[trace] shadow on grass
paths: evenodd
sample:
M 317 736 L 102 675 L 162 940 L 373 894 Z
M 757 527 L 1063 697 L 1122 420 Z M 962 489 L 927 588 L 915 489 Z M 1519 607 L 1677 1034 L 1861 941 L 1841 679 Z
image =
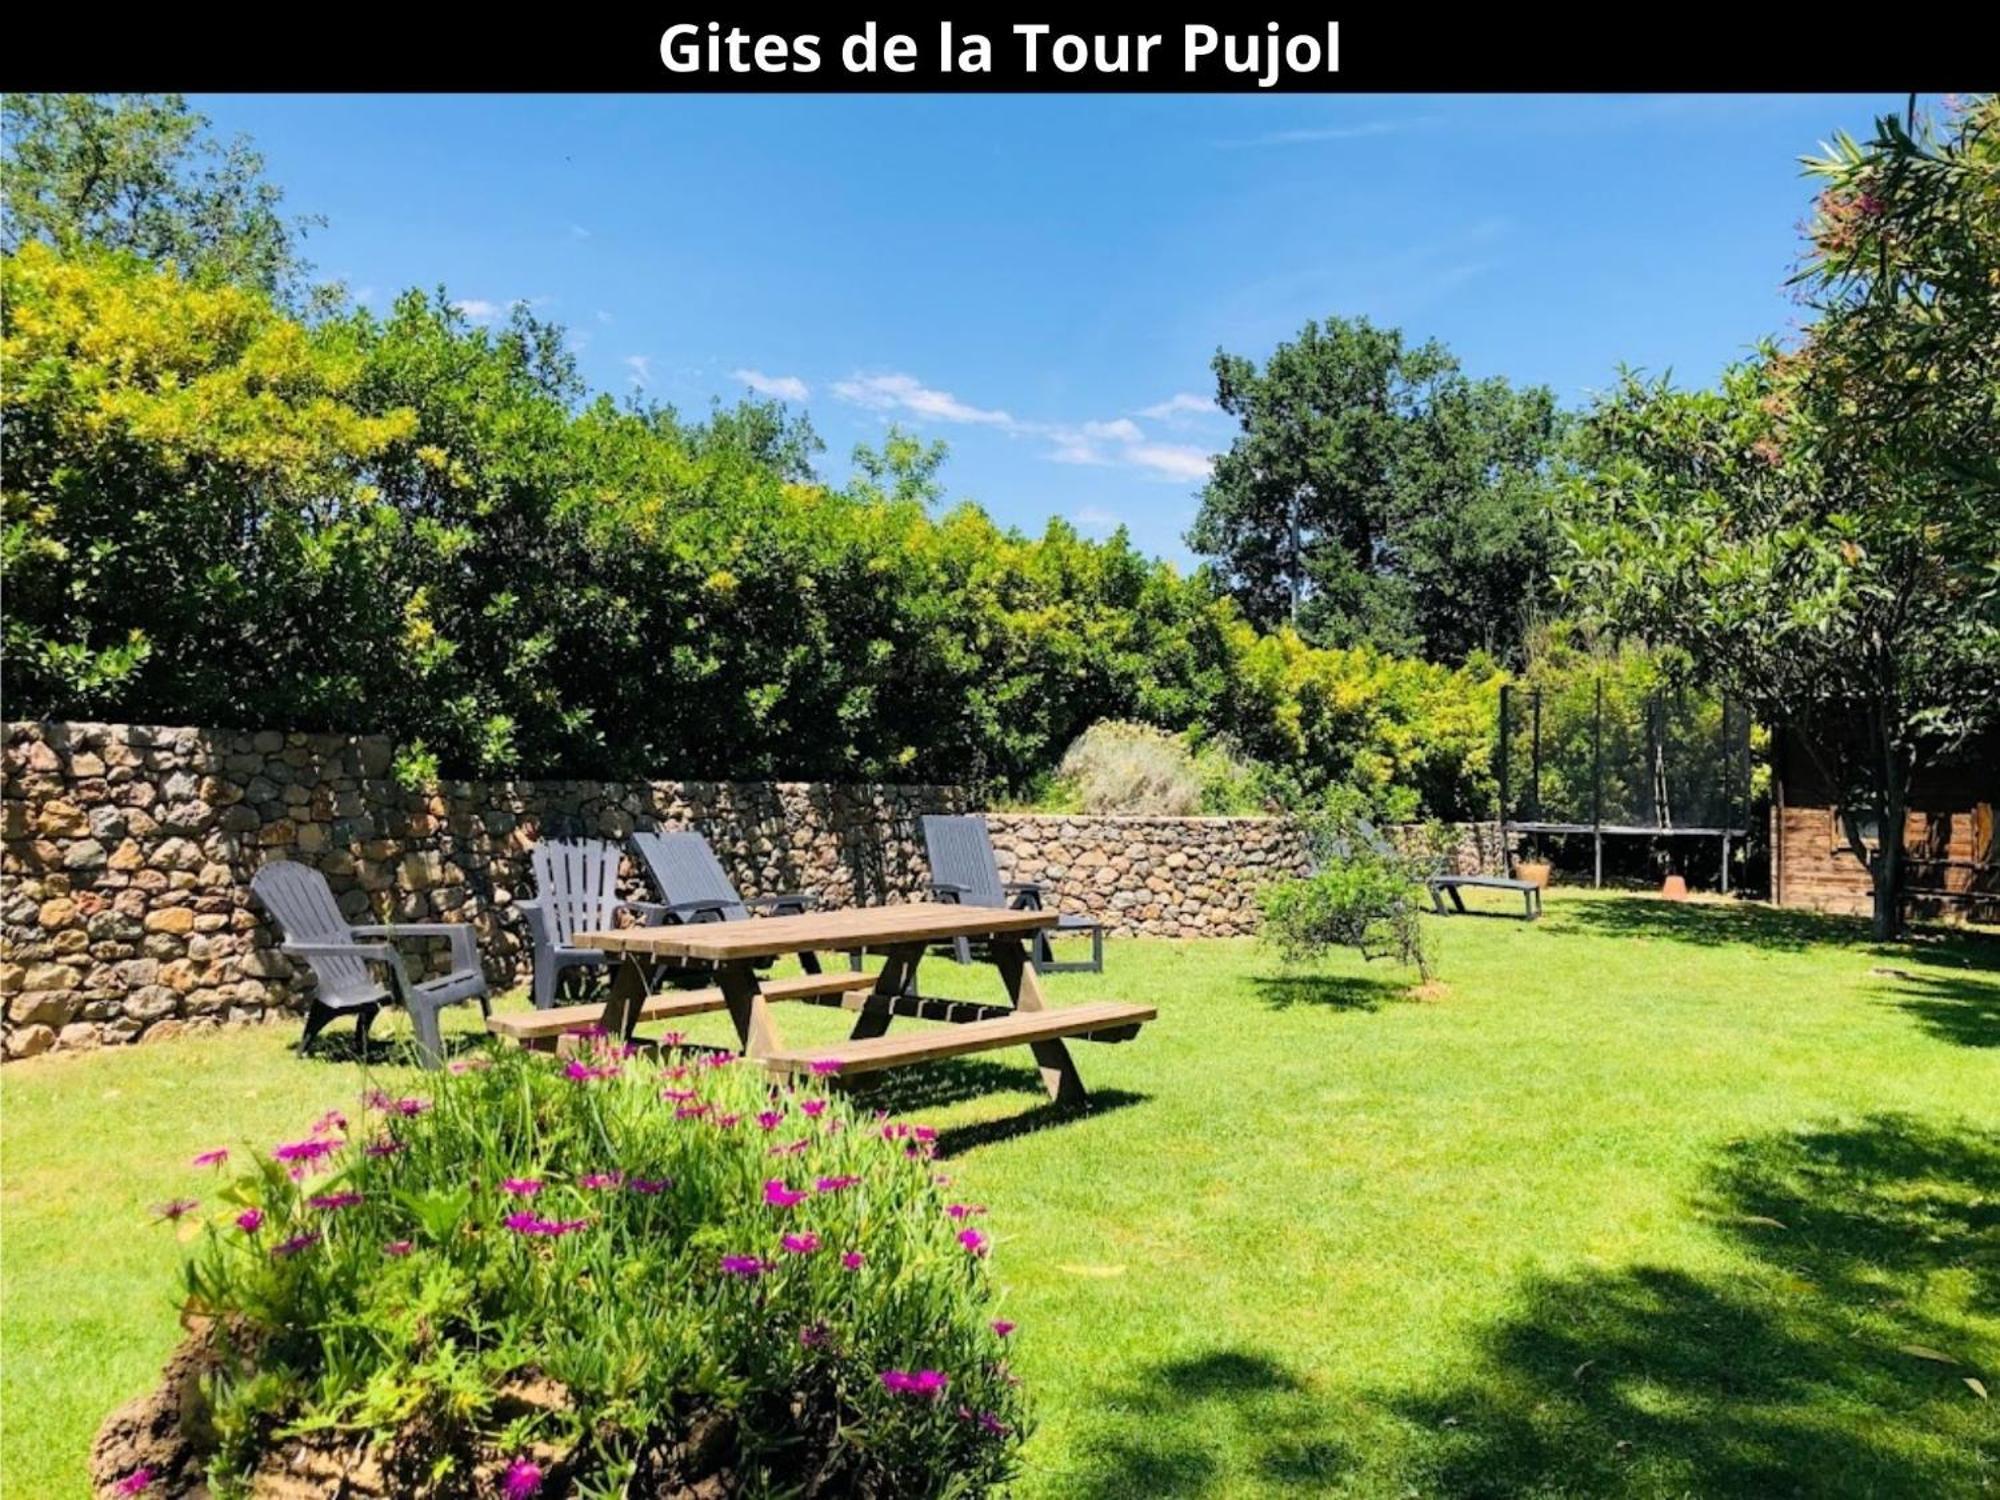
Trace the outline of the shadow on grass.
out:
M 1407 1000 L 1414 981 L 1355 974 L 1282 974 L 1253 977 L 1252 984 L 1260 1001 L 1271 1010 L 1281 1011 L 1299 1008 L 1316 1008 L 1340 1011 L 1375 1012 L 1385 1004 Z
M 939 1130 L 935 1155 L 940 1160 L 955 1157 L 975 1148 L 1015 1139 L 1043 1130 L 1086 1119 L 1149 1102 L 1150 1094 L 1113 1088 L 1093 1089 L 1083 1105 L 1064 1105 L 1049 1101 L 1014 1115 Z
M 1103 1394 L 1106 1422 L 1086 1445 L 1082 1470 L 1065 1491 L 1088 1500 L 1166 1500 L 1210 1494 L 1242 1480 L 1242 1459 L 1265 1484 L 1310 1494 L 1330 1487 L 1354 1465 L 1349 1449 L 1331 1433 L 1319 1401 L 1292 1371 L 1261 1353 L 1227 1349 L 1147 1365 L 1134 1379 Z
M 1643 1267 L 1535 1280 L 1521 1291 L 1524 1310 L 1488 1331 L 1479 1374 L 1443 1394 L 1395 1401 L 1400 1412 L 1438 1435 L 1405 1478 L 1419 1491 L 1454 1495 L 1934 1496 L 1977 1493 L 1991 1479 L 1994 1409 L 1963 1384 L 1967 1374 L 1993 1382 L 2000 1353 L 1980 1327 L 2000 1277 L 2000 1135 L 1944 1131 L 1904 1117 L 1880 1116 L 1855 1126 L 1762 1137 L 1733 1146 L 1718 1164 L 1704 1210 L 1759 1261 L 1746 1273 L 1701 1278 L 1681 1268 Z M 1909 1351 L 1927 1349 L 1951 1356 L 1952 1364 Z
M 1910 976 L 1899 985 L 1893 997 L 1897 1006 L 1913 1015 L 1933 1037 L 1958 1045 L 1983 1048 L 2000 1048 L 2000 981 L 1924 974 Z
M 1633 895 L 1569 904 L 1559 908 L 1564 925 L 1605 936 L 1675 941 L 1705 946 L 1740 945 L 1795 951 L 1826 945 L 1861 946 L 1872 941 L 1867 920 L 1741 901 L 1670 901 Z
M 900 1117 L 914 1116 L 975 1098 L 1005 1093 L 1046 1097 L 1038 1075 L 1033 1069 L 978 1059 L 955 1058 L 858 1077 L 852 1090 L 856 1103 Z
M 315 1063 L 417 1068 L 423 1067 L 423 1060 L 414 1037 L 407 1034 L 385 1036 L 372 1031 L 364 1045 L 350 1026 L 321 1033 L 307 1046 L 295 1041 L 290 1050 L 302 1060 Z M 442 1052 L 446 1060 L 487 1047 L 490 1039 L 485 1033 L 453 1032 L 442 1036 Z

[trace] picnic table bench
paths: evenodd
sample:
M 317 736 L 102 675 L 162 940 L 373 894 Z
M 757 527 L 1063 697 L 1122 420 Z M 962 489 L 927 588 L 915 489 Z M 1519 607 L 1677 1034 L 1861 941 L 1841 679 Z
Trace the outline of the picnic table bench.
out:
M 1014 1046 L 1030 1047 L 1050 1096 L 1060 1103 L 1081 1102 L 1088 1096 L 1066 1045 L 1067 1039 L 1127 1041 L 1158 1014 L 1153 1007 L 1109 1001 L 1050 1008 L 1028 947 L 1059 920 L 1058 913 L 921 902 L 780 916 L 739 922 L 627 928 L 575 935 L 573 942 L 609 951 L 618 965 L 608 999 L 593 1019 L 611 1034 L 628 1040 L 641 1020 L 719 1009 L 729 1012 L 744 1054 L 776 1072 L 854 1074 Z M 931 945 L 978 938 L 1003 982 L 1009 1004 L 988 1006 L 921 996 L 915 988 L 916 969 Z M 780 1035 L 773 1002 L 806 1000 L 845 1006 L 858 1012 L 848 1041 L 808 1047 L 789 1046 Z M 783 956 L 818 951 L 865 952 L 883 957 L 879 972 L 808 976 L 804 980 L 760 978 L 758 965 Z M 664 998 L 647 995 L 648 973 L 664 957 L 712 966 L 718 982 L 713 990 Z M 944 1025 L 887 1034 L 898 1015 L 941 1021 Z

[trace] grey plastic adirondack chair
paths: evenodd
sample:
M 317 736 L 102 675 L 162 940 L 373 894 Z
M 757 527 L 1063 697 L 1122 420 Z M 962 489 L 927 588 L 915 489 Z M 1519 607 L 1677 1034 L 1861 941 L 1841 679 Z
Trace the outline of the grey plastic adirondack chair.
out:
M 553 1006 L 562 976 L 576 970 L 593 979 L 607 972 L 612 955 L 604 950 L 577 946 L 571 941 L 577 933 L 613 929 L 620 911 L 633 910 L 649 923 L 658 923 L 666 909 L 653 903 L 624 900 L 617 894 L 621 851 L 617 845 L 599 840 L 543 840 L 531 851 L 531 866 L 537 893 L 535 899 L 516 903 L 528 922 L 532 948 L 532 997 L 537 1010 Z
M 936 900 L 972 905 L 1042 910 L 1044 886 L 1035 882 L 1009 882 L 1002 879 L 986 821 L 982 815 L 924 815 L 922 826 L 932 877 L 929 889 Z M 1034 960 L 1043 972 L 1102 972 L 1103 925 L 1095 919 L 1077 914 L 1060 916 L 1056 936 L 1090 935 L 1093 953 L 1089 961 L 1054 962 L 1047 931 L 1036 934 Z M 971 962 L 971 943 L 962 937 L 952 943 L 958 963 Z
M 365 1048 L 369 1028 L 383 1003 L 400 1004 L 410 1012 L 424 1065 L 436 1068 L 443 1054 L 438 1012 L 448 1005 L 476 998 L 484 1014 L 490 1014 L 489 988 L 479 960 L 474 929 L 467 923 L 406 923 L 350 925 L 343 916 L 322 873 L 293 861 L 278 860 L 265 864 L 251 880 L 253 894 L 280 926 L 282 953 L 305 960 L 318 981 L 305 1024 L 303 1046 L 309 1046 L 323 1028 L 340 1014 L 355 1013 L 357 1041 Z M 443 937 L 451 941 L 451 971 L 442 977 L 412 983 L 395 943 L 398 939 Z
M 748 899 L 739 894 L 705 837 L 694 831 L 651 831 L 632 834 L 631 845 L 667 911 L 669 921 L 690 922 L 748 920 L 754 913 L 774 916 L 802 914 L 818 905 L 816 896 L 802 891 Z M 809 974 L 822 971 L 817 955 L 808 952 L 799 955 L 801 965 Z

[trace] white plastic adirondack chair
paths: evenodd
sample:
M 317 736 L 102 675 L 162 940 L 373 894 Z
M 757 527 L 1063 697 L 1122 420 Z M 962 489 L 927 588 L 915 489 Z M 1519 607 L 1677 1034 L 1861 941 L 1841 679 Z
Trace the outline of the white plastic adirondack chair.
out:
M 533 1003 L 538 1010 L 554 1005 L 561 975 L 576 970 L 600 978 L 612 956 L 604 950 L 573 945 L 576 933 L 615 929 L 619 911 L 634 910 L 650 925 L 665 920 L 668 908 L 652 903 L 620 899 L 617 888 L 621 852 L 617 845 L 598 840 L 566 839 L 540 841 L 530 854 L 537 895 L 534 900 L 517 903 L 528 921 L 532 943 Z
M 437 1067 L 443 1055 L 438 1013 L 444 1006 L 476 998 L 483 1013 L 490 1013 L 489 988 L 479 961 L 474 929 L 466 923 L 410 923 L 350 925 L 342 915 L 322 873 L 293 861 L 278 860 L 265 864 L 251 880 L 253 894 L 280 926 L 282 953 L 306 960 L 317 982 L 305 1025 L 303 1045 L 308 1047 L 324 1027 L 341 1013 L 355 1013 L 357 1036 L 365 1051 L 368 1029 L 383 1003 L 401 1004 L 410 1012 L 424 1065 Z M 452 971 L 438 978 L 412 983 L 394 941 L 412 938 L 446 938 L 451 942 Z

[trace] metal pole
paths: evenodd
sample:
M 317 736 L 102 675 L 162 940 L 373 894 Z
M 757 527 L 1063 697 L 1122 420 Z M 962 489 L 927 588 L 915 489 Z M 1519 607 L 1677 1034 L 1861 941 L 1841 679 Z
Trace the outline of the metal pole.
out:
M 1603 703 L 1603 684 L 1601 670 L 1595 684 L 1593 730 L 1593 806 L 1594 888 L 1601 888 L 1603 855 L 1602 812 L 1603 786 L 1603 746 L 1602 725 Z
M 1508 878 L 1514 878 L 1514 861 L 1509 831 L 1509 805 L 1510 705 L 1511 686 L 1503 682 L 1499 691 L 1499 758 L 1498 775 L 1500 830 L 1504 872 Z
M 1540 687 L 1532 690 L 1532 748 L 1531 777 L 1533 821 L 1542 822 L 1545 816 L 1541 796 L 1542 748 L 1542 695 Z M 1541 837 L 1536 835 L 1536 852 L 1539 857 L 1542 851 Z

